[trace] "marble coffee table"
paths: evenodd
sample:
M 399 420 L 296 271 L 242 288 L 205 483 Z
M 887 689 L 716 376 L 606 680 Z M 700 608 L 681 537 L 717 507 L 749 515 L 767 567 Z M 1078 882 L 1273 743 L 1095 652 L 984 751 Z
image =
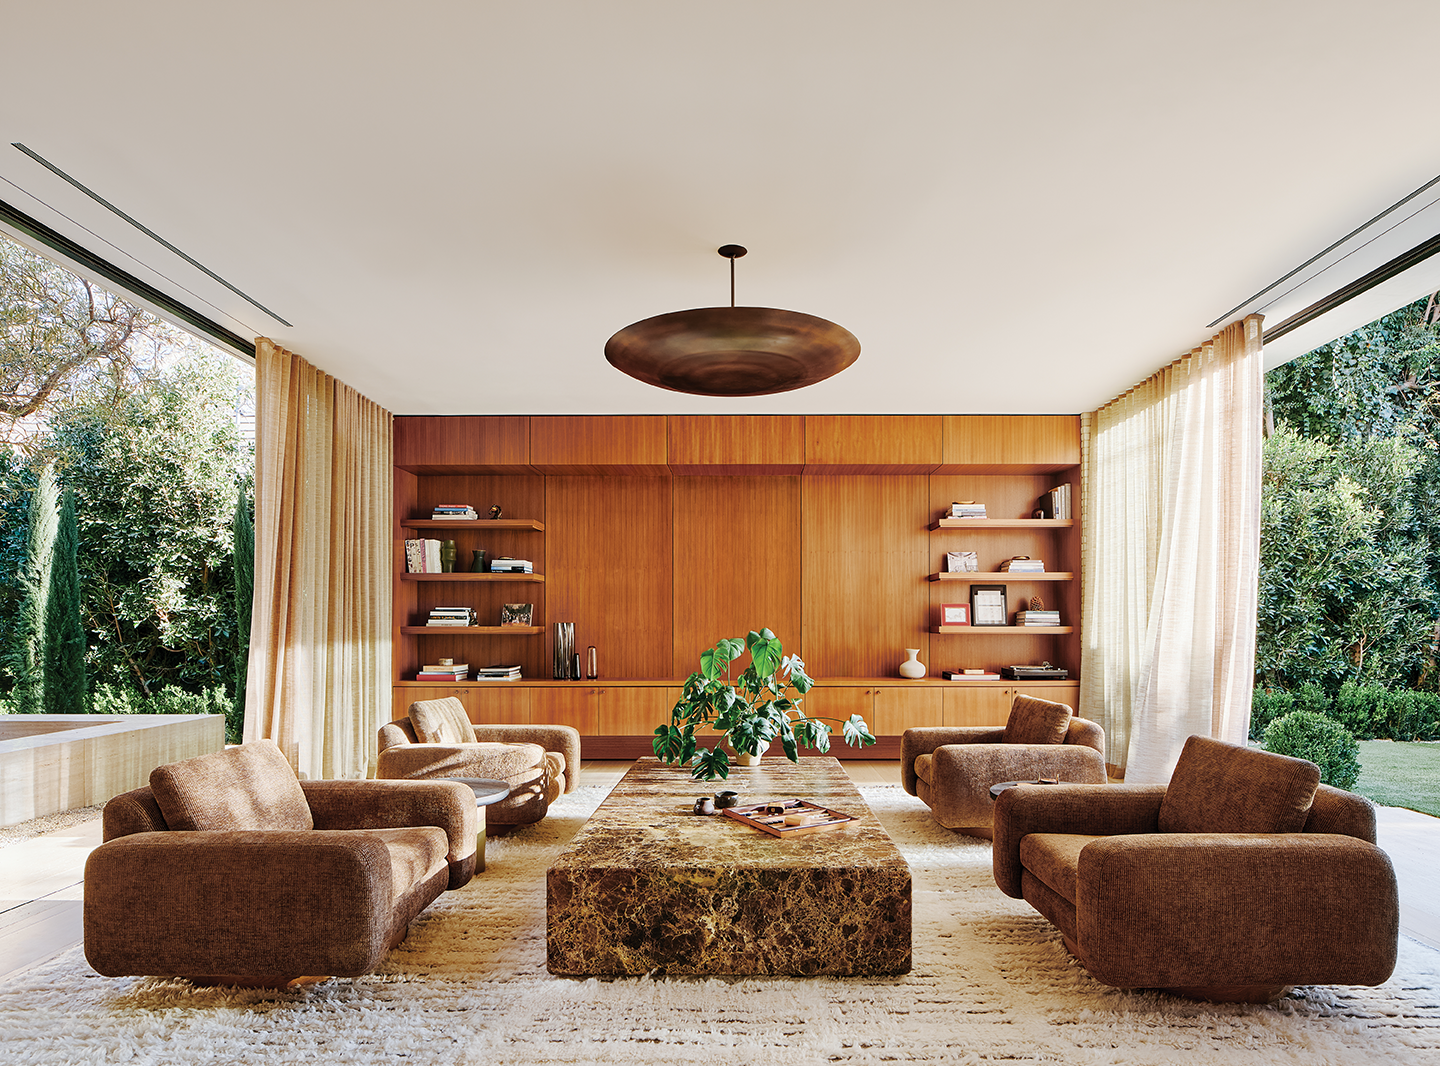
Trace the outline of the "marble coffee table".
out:
M 548 870 L 547 967 L 556 975 L 603 976 L 646 974 L 895 975 L 911 968 L 911 875 L 905 862 L 835 758 L 803 756 L 798 766 L 768 755 L 762 767 L 733 769 L 728 783 L 691 781 L 687 770 L 640 758 Z M 697 816 L 691 812 L 696 799 L 724 788 L 739 790 L 741 806 L 773 799 L 806 798 L 858 818 L 844 827 L 779 840 L 721 815 Z

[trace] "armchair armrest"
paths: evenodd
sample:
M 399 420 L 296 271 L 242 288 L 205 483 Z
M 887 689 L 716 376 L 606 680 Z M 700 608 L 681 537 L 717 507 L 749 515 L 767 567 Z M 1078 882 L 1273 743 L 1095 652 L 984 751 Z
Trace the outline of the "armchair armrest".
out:
M 1153 833 L 1157 829 L 1160 806 L 1166 791 L 1165 785 L 1058 784 L 1021 786 L 1004 791 L 995 802 L 993 828 L 993 869 L 997 886 L 1008 895 L 1022 899 L 1020 841 L 1030 833 L 1055 833 L 1100 836 Z
M 954 828 L 970 826 L 986 827 L 992 825 L 995 804 L 989 793 L 991 785 L 1004 781 L 1056 778 L 1063 782 L 1104 785 L 1107 781 L 1103 756 L 1089 746 L 1062 744 L 992 744 L 944 744 L 933 751 L 929 785 L 929 801 L 935 818 L 940 824 Z
M 349 832 L 304 831 L 168 832 L 137 833 L 106 842 L 92 852 L 86 864 L 84 887 L 84 948 L 89 963 L 103 975 L 168 974 L 187 976 L 330 974 L 349 977 L 373 970 L 386 953 L 391 926 L 392 871 L 385 845 L 377 839 Z
M 940 746 L 950 744 L 965 744 L 1000 743 L 1004 731 L 1002 727 L 979 726 L 975 727 L 917 727 L 906 729 L 902 735 L 901 770 L 904 790 L 911 795 L 917 795 L 914 761 L 918 756 L 932 753 Z
M 1398 895 L 1393 868 L 1383 850 L 1350 836 L 1335 834 L 1158 834 L 1122 835 L 1091 842 L 1080 852 L 1076 890 L 1077 944 L 1082 962 L 1099 981 L 1122 987 L 1200 987 L 1216 984 L 1217 973 L 1233 985 L 1338 984 L 1381 984 L 1393 972 L 1398 944 Z
M 428 826 L 440 827 L 447 836 L 447 861 L 450 867 L 450 888 L 457 888 L 469 881 L 474 872 L 478 819 L 474 793 L 468 786 L 452 781 L 378 780 L 322 780 L 301 782 L 317 830 L 338 830 Z
M 533 743 L 540 745 L 547 751 L 560 753 L 564 757 L 565 769 L 565 793 L 573 792 L 578 785 L 581 759 L 581 737 L 579 731 L 573 727 L 557 725 L 501 725 L 483 724 L 474 726 L 477 742 Z

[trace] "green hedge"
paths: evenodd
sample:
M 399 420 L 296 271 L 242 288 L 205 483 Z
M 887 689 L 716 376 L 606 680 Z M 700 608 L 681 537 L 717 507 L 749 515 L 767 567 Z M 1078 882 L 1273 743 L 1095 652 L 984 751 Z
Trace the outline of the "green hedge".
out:
M 176 686 L 166 686 L 147 698 L 134 690 L 108 684 L 99 684 L 93 694 L 93 714 L 220 714 L 226 717 L 226 738 L 228 743 L 240 743 L 243 724 L 243 709 L 237 707 L 222 685 L 193 694 Z
M 1323 716 L 1343 726 L 1358 740 L 1387 739 L 1399 741 L 1440 740 L 1440 693 L 1411 690 L 1389 690 L 1377 685 L 1359 685 L 1347 682 L 1332 699 L 1318 685 L 1310 683 L 1293 692 L 1277 689 L 1256 689 L 1253 697 L 1250 734 L 1252 740 L 1262 741 L 1270 724 L 1298 709 Z
M 1322 783 L 1347 790 L 1353 787 L 1360 773 L 1357 741 L 1345 727 L 1330 717 L 1299 709 L 1272 722 L 1265 731 L 1264 746 L 1267 751 L 1309 760 L 1320 767 Z

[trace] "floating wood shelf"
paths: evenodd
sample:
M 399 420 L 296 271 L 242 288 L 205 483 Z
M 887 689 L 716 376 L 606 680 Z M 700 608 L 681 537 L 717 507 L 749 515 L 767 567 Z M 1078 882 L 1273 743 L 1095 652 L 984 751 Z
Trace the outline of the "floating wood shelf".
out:
M 400 633 L 407 635 L 451 635 L 455 634 L 468 635 L 536 635 L 544 632 L 543 627 L 530 626 L 401 626 Z
M 540 574 L 479 573 L 460 572 L 444 573 L 406 573 L 400 574 L 402 580 L 413 581 L 463 582 L 480 581 L 507 582 L 524 582 L 543 583 L 546 575 Z
M 928 526 L 931 531 L 946 529 L 977 529 L 984 530 L 1007 529 L 1048 528 L 1070 528 L 1075 524 L 1075 519 L 972 519 L 940 518 Z
M 991 583 L 1026 582 L 1034 581 L 1047 582 L 1072 581 L 1074 577 L 1073 572 L 992 572 L 963 571 L 934 573 L 929 576 L 930 582 L 951 581 Z
M 1013 635 L 1017 634 L 1038 635 L 1060 635 L 1074 633 L 1074 626 L 973 626 L 940 625 L 930 627 L 931 634 L 982 635 Z
M 423 529 L 520 530 L 545 531 L 544 522 L 531 519 L 493 519 L 481 518 L 472 520 L 468 519 L 455 520 L 429 519 L 402 519 L 399 524 L 402 528 L 419 530 Z

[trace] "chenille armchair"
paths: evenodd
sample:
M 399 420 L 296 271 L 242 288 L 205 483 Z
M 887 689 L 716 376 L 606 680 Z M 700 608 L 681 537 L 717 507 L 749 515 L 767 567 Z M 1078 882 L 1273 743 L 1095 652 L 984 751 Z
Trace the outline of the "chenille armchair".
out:
M 552 725 L 472 725 L 461 702 L 453 697 L 411 703 L 409 716 L 384 725 L 379 731 L 377 777 L 386 779 L 481 778 L 504 780 L 511 787 L 510 797 L 485 808 L 484 817 L 492 832 L 541 820 L 559 794 L 571 792 L 578 786 L 580 759 L 580 734 L 573 727 Z

